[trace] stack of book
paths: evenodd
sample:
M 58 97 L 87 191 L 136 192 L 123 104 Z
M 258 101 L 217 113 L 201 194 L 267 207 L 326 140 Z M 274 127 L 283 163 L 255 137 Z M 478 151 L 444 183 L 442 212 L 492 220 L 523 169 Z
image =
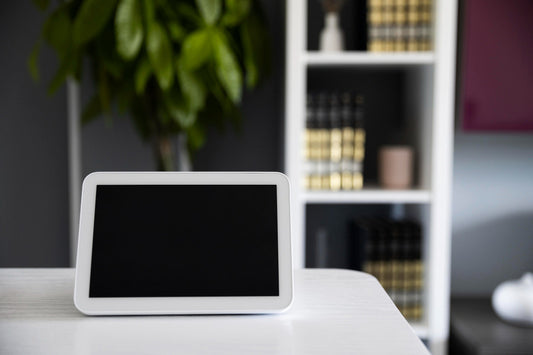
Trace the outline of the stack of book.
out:
M 304 188 L 312 190 L 355 190 L 363 188 L 363 163 L 365 152 L 364 109 L 363 111 L 364 99 L 362 95 L 355 95 L 347 92 L 342 94 L 330 93 L 309 94 L 307 98 L 306 127 L 304 141 L 304 157 L 306 166 L 304 180 Z
M 432 0 L 368 0 L 367 7 L 368 38 L 367 47 L 368 51 L 375 52 L 416 51 L 430 51 L 432 46 L 431 40 L 432 18 Z
M 404 221 L 396 221 L 381 219 L 359 219 L 353 222 L 351 245 L 349 249 L 351 267 L 357 270 L 362 270 L 376 277 L 390 296 L 405 318 L 416 321 L 421 319 L 423 307 L 422 303 L 423 283 L 423 265 L 421 255 L 421 247 L 422 241 L 420 224 L 414 222 Z

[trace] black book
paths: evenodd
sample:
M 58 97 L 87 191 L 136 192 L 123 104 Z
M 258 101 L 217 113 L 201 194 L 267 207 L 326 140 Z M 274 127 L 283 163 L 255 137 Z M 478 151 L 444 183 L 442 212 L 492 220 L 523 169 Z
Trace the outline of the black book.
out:
M 330 143 L 329 152 L 329 189 L 334 190 L 340 190 L 341 186 L 341 170 L 342 148 L 342 131 L 341 108 L 339 101 L 339 96 L 335 93 L 331 93 L 329 100 L 329 145 Z
M 326 93 L 320 93 L 318 96 L 316 112 L 317 128 L 317 133 L 318 137 L 317 141 L 318 147 L 318 161 L 317 165 L 318 175 L 318 179 L 312 187 L 316 189 L 329 189 L 329 167 L 330 145 L 330 137 L 329 131 L 330 127 L 327 100 L 328 102 L 328 97 Z
M 347 259 L 350 268 L 354 270 L 364 271 L 368 273 L 372 274 L 372 263 L 375 259 L 375 251 L 372 226 L 370 220 L 361 218 L 355 220 L 350 223 L 350 234 L 347 251 L 348 251 Z

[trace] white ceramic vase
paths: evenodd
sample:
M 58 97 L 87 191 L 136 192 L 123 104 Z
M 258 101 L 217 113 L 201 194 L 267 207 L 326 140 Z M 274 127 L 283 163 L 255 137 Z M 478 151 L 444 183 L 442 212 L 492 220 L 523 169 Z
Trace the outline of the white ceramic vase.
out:
M 496 288 L 492 296 L 492 303 L 494 310 L 498 316 L 507 322 L 523 326 L 529 326 L 533 327 L 533 273 L 525 273 L 520 280 L 515 280 L 505 281 Z
M 335 12 L 327 12 L 325 18 L 325 26 L 320 35 L 319 47 L 319 51 L 330 52 L 344 51 L 344 42 L 342 30 L 340 29 L 339 22 L 338 14 Z

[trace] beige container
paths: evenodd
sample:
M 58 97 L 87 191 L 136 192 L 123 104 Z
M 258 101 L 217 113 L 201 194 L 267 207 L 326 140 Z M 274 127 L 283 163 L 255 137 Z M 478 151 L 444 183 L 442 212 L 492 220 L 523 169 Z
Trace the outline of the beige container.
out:
M 379 180 L 382 187 L 386 189 L 407 189 L 412 186 L 413 166 L 413 149 L 408 146 L 382 146 L 379 152 Z

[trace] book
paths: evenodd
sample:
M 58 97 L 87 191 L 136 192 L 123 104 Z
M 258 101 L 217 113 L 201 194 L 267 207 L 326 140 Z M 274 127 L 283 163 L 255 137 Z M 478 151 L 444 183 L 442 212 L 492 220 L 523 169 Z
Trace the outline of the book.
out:
M 432 0 L 421 0 L 421 17 L 420 22 L 421 26 L 420 33 L 420 50 L 425 51 L 432 51 L 432 14 L 433 8 Z
M 431 35 L 433 18 L 432 14 L 433 0 L 367 0 L 367 50 L 371 52 L 425 51 L 430 51 L 432 47 Z
M 394 24 L 393 31 L 393 35 L 394 39 L 393 44 L 393 51 L 407 51 L 407 0 L 395 0 Z
M 384 28 L 383 5 L 383 0 L 368 0 L 367 7 L 368 38 L 367 46 L 367 50 L 373 52 L 379 52 L 384 50 L 384 46 L 385 32 Z
M 351 190 L 353 185 L 353 167 L 355 124 L 355 116 L 353 113 L 352 97 L 350 93 L 344 93 L 342 97 L 341 126 L 342 124 L 341 161 L 341 188 L 344 190 Z
M 358 190 L 363 188 L 363 164 L 365 153 L 366 132 L 364 128 L 364 97 L 361 95 L 357 95 L 355 99 L 354 120 L 353 118 L 354 128 L 354 141 L 353 160 L 352 183 L 352 189 Z
M 305 167 L 302 180 L 305 188 L 311 190 L 333 190 L 331 191 L 361 189 L 364 183 L 363 172 L 363 165 L 365 154 L 366 133 L 364 126 L 364 97 L 360 95 L 354 95 L 348 92 L 341 94 L 323 92 L 317 95 L 308 95 L 307 102 L 306 120 L 302 151 Z
M 382 45 L 382 51 L 389 52 L 394 51 L 394 30 L 395 24 L 394 20 L 395 10 L 395 4 L 394 0 L 382 0 L 382 10 L 383 14 L 382 19 L 382 36 L 383 40 Z
M 407 51 L 418 51 L 420 46 L 420 37 L 419 33 L 421 28 L 421 21 L 420 4 L 421 0 L 408 0 L 407 21 Z
M 303 157 L 305 166 L 304 170 L 303 185 L 305 189 L 311 189 L 311 180 L 316 170 L 313 151 L 315 142 L 314 143 L 315 138 L 316 122 L 315 117 L 314 96 L 308 93 L 306 101 L 306 114 L 305 129 L 303 141 Z
M 351 222 L 350 229 L 351 236 L 349 240 L 349 266 L 354 269 L 363 271 L 375 276 L 382 285 L 403 315 L 410 320 L 419 320 L 423 315 L 423 280 L 422 241 L 421 228 L 418 223 L 410 221 L 396 221 L 387 219 L 367 218 L 358 218 Z
M 335 92 L 330 95 L 329 108 L 329 119 L 330 123 L 329 140 L 329 184 L 329 189 L 335 191 L 340 190 L 341 186 L 341 173 L 342 145 L 342 133 L 341 110 L 338 96 Z
M 329 168 L 330 146 L 330 134 L 329 130 L 330 128 L 328 108 L 327 104 L 328 100 L 328 95 L 325 93 L 319 93 L 316 112 L 317 126 L 317 133 L 318 137 L 317 142 L 318 147 L 317 150 L 318 159 L 317 166 L 317 179 L 313 187 L 319 189 L 329 189 L 330 186 L 329 181 Z

